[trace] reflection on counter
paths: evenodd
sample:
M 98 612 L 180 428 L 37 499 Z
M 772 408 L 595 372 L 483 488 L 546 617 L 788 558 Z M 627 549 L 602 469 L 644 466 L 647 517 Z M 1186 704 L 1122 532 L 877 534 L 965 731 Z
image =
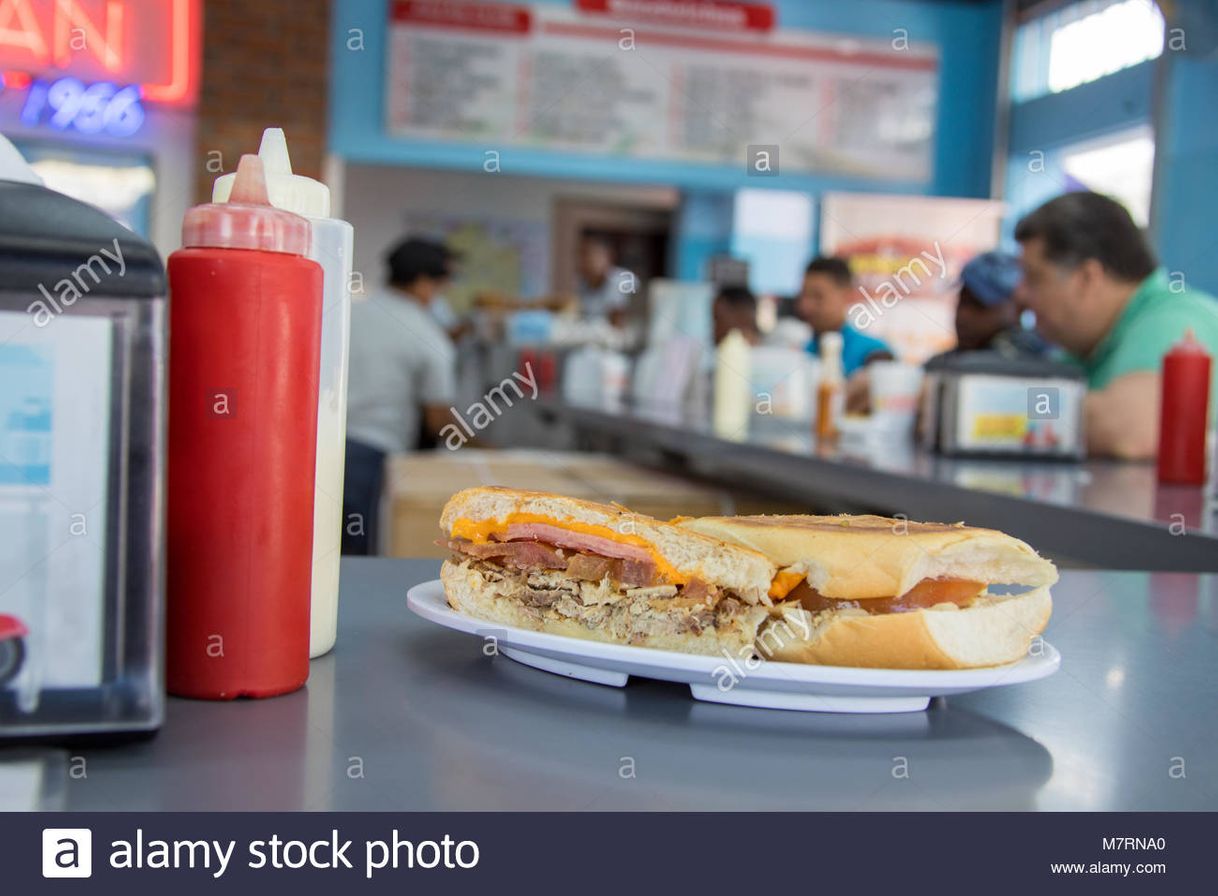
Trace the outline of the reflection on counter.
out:
M 772 808 L 839 811 L 917 809 L 932 805 L 937 810 L 1035 809 L 1038 793 L 1053 774 L 1053 759 L 1042 745 L 1006 725 L 940 700 L 927 712 L 872 716 L 778 712 L 707 704 L 689 699 L 687 686 L 636 680 L 623 689 L 592 686 L 523 667 L 504 657 L 479 657 L 480 644 L 470 641 L 468 659 L 449 659 L 446 665 L 463 667 L 442 699 L 448 703 L 459 688 L 462 713 L 448 713 L 426 689 L 415 690 L 405 705 L 408 721 L 429 733 L 432 781 L 443 804 L 462 809 L 509 808 L 513 794 L 528 789 L 537 806 L 562 810 L 636 808 L 678 810 L 692 807 L 726 811 Z M 540 725 L 561 724 L 566 735 L 559 741 L 540 740 L 518 722 L 522 708 Z M 615 741 L 613 718 L 644 728 L 644 735 Z M 683 707 L 680 719 L 671 716 L 674 702 Z M 478 770 L 496 769 L 493 778 Z
M 840 437 L 832 444 L 819 444 L 810 428 L 803 421 L 753 414 L 744 444 L 833 463 L 847 464 L 927 483 L 936 483 L 979 492 L 1017 498 L 1055 507 L 1078 508 L 1116 518 L 1153 524 L 1172 534 L 1218 535 L 1218 501 L 1205 490 L 1158 483 L 1153 465 L 1102 460 L 1070 462 L 1023 459 L 952 458 L 935 454 L 882 427 L 845 427 Z M 557 418 L 581 432 L 634 433 L 633 445 L 644 441 L 637 423 L 652 423 L 666 428 L 666 436 L 655 435 L 655 441 L 678 443 L 682 433 L 713 439 L 713 432 L 706 420 L 671 407 L 635 407 L 614 416 L 593 410 L 542 402 L 540 415 Z
M 0 750 L 0 812 L 56 812 L 64 809 L 71 757 L 66 750 L 49 748 L 18 748 Z M 75 756 L 74 762 L 79 766 L 81 759 Z

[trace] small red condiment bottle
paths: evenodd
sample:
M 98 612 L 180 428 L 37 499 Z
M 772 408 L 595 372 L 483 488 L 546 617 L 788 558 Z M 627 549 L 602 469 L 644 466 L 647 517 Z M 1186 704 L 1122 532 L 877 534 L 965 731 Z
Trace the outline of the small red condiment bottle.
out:
M 1204 484 L 1206 473 L 1206 451 L 1212 360 L 1190 329 L 1182 339 L 1163 357 L 1161 383 L 1160 433 L 1157 463 L 1159 481 L 1164 483 L 1198 485 Z
M 323 272 L 320 266 L 307 258 L 311 228 L 306 218 L 270 206 L 259 157 L 243 156 L 229 202 L 202 205 L 188 210 L 183 223 L 183 248 L 169 256 L 170 316 L 167 522 L 167 688 L 174 695 L 208 699 L 273 696 L 299 689 L 308 678 L 314 481 Z

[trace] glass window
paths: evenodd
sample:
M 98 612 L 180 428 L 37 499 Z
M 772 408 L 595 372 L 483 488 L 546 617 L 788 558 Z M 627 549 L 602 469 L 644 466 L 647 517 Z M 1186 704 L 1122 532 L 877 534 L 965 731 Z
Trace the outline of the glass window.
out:
M 784 296 L 793 294 L 800 287 L 804 268 L 808 261 L 813 240 L 813 207 L 811 198 L 805 193 L 777 190 L 743 189 L 736 192 L 731 250 L 733 257 L 745 259 L 750 263 L 750 285 L 754 292 Z
M 143 236 L 149 236 L 151 225 L 151 205 L 156 186 L 156 178 L 151 158 L 141 153 L 114 151 L 83 146 L 35 141 L 16 141 L 17 147 L 47 187 L 97 207 L 133 231 Z
M 1151 198 L 1154 151 L 1153 133 L 1150 127 L 1142 127 L 1101 140 L 1077 144 L 1062 148 L 1061 163 L 1064 174 L 1072 189 L 1084 189 L 1110 195 L 1126 206 L 1135 222 L 1144 227 L 1148 225 Z
M 1153 178 L 1154 142 L 1152 129 L 1149 124 L 1111 134 L 1103 138 L 1074 142 L 1045 152 L 1035 168 L 1030 168 L 1027 157 L 1012 156 L 1008 164 L 1006 194 L 1009 213 L 1004 222 L 1003 235 L 1008 244 L 1013 238 L 1013 229 L 1017 220 L 1046 201 L 1065 192 L 1089 190 L 1112 196 L 1123 204 L 1139 226 L 1148 227 Z
M 1018 27 L 1015 40 L 1012 88 L 1014 99 L 1020 101 L 1066 90 L 1159 56 L 1162 51 L 1165 20 L 1153 0 L 1082 0 L 1025 22 Z

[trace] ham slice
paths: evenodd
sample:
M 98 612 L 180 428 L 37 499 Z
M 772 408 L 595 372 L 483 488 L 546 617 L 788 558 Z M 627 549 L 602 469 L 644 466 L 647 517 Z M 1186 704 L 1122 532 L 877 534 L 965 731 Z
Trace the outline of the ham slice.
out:
M 507 533 L 508 540 L 526 539 L 543 542 L 612 558 L 652 563 L 651 555 L 643 548 L 602 537 L 574 531 L 542 523 L 513 523 L 508 526 Z

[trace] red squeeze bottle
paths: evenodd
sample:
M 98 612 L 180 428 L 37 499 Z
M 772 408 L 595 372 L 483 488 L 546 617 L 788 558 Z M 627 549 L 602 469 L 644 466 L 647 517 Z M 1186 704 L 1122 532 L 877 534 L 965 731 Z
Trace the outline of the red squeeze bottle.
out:
M 554 352 L 546 352 L 540 356 L 537 379 L 539 392 L 549 394 L 554 389 L 557 378 L 557 362 Z
M 531 349 L 522 349 L 519 353 L 517 361 L 517 369 L 524 372 L 527 380 L 529 370 L 536 370 L 538 365 L 538 353 Z
M 308 677 L 314 480 L 323 271 L 307 257 L 311 228 L 306 218 L 269 206 L 260 158 L 243 155 L 229 203 L 204 204 L 188 210 L 183 223 L 183 248 L 169 256 L 170 311 L 167 531 L 167 688 L 172 695 L 208 699 L 274 696 L 299 689 Z
M 1160 435 L 1157 464 L 1159 481 L 1166 483 L 1204 485 L 1206 470 L 1205 456 L 1212 360 L 1190 329 L 1163 359 L 1161 383 Z

